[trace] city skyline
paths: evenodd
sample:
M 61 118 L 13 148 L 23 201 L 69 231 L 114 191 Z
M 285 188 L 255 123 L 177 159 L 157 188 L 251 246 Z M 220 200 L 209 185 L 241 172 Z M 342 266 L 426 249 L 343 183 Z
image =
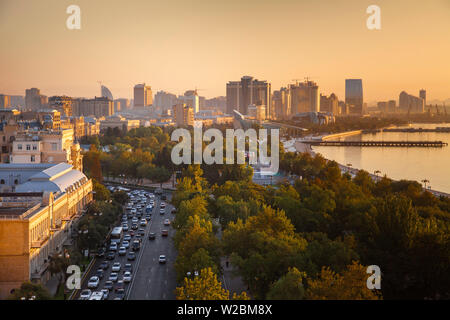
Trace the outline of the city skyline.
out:
M 334 93 L 342 100 L 345 95 L 345 78 L 361 78 L 364 82 L 364 100 L 368 102 L 397 98 L 400 91 L 417 92 L 423 88 L 427 89 L 429 101 L 450 99 L 450 65 L 447 61 L 447 53 L 450 49 L 450 36 L 446 32 L 450 27 L 450 6 L 448 2 L 437 0 L 424 3 L 417 1 L 380 2 L 382 30 L 367 30 L 366 25 L 368 1 L 345 1 L 342 5 L 327 1 L 317 3 L 282 1 L 258 1 L 259 6 L 254 6 L 254 1 L 205 2 L 199 0 L 190 5 L 176 0 L 161 3 L 135 1 L 125 8 L 118 1 L 76 1 L 81 9 L 81 30 L 67 30 L 65 23 L 67 18 L 66 9 L 71 1 L 60 1 L 42 11 L 47 1 L 36 3 L 2 0 L 0 4 L 0 35 L 8 45 L 0 54 L 2 77 L 0 84 L 1 93 L 12 95 L 23 95 L 26 88 L 37 87 L 48 96 L 66 94 L 70 96 L 92 97 L 98 94 L 97 80 L 103 82 L 117 97 L 132 98 L 134 84 L 144 82 L 152 86 L 153 93 L 162 90 L 179 94 L 196 87 L 203 89 L 200 95 L 208 97 L 225 96 L 227 82 L 248 75 L 272 83 L 272 91 L 294 82 L 293 79 L 308 77 L 319 84 L 321 93 L 328 95 Z

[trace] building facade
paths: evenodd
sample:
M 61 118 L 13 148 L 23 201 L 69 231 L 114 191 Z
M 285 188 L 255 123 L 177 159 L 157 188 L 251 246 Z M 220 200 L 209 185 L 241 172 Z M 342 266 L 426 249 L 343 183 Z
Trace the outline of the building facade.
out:
M 240 81 L 231 81 L 227 83 L 226 87 L 227 111 L 226 109 L 227 114 L 233 114 L 233 110 L 236 110 L 243 114 L 247 114 L 248 110 L 248 106 L 253 104 L 266 106 L 266 118 L 270 118 L 272 107 L 271 84 L 266 81 L 260 81 L 250 76 L 243 76 Z
M 328 113 L 326 112 L 331 113 L 334 115 L 339 115 L 340 113 L 339 105 L 339 101 L 337 97 L 333 92 L 331 95 L 327 97 L 328 96 L 320 94 L 320 111 L 323 112 Z
M 362 83 L 362 79 L 345 79 L 345 103 L 351 106 L 349 114 L 364 114 L 363 90 Z
M 173 107 L 173 122 L 178 126 L 193 126 L 194 124 L 194 115 L 193 108 L 185 105 L 186 104 L 178 104 L 174 106 Z
M 46 106 L 48 102 L 48 98 L 44 95 L 41 94 L 39 89 L 37 88 L 33 88 L 29 89 L 26 89 L 25 101 L 25 105 L 26 109 L 31 110 L 35 110 L 40 109 L 46 107 Z
M 399 110 L 405 113 L 421 113 L 425 112 L 425 102 L 423 98 L 414 96 L 409 94 L 404 91 L 402 91 L 399 96 Z
M 151 106 L 153 103 L 153 98 L 152 93 L 151 86 L 147 86 L 144 82 L 143 84 L 139 84 L 135 85 L 134 90 L 134 107 L 142 107 Z
M 0 164 L 0 198 L 2 202 L 0 209 L 0 299 L 5 299 L 25 281 L 30 281 L 45 284 L 51 276 L 48 270 L 49 258 L 54 254 L 63 254 L 65 245 L 69 245 L 76 223 L 86 207 L 93 200 L 92 189 L 92 182 L 81 172 L 72 168 L 69 164 L 61 163 L 59 164 Z
M 291 113 L 294 114 L 308 112 L 319 112 L 320 106 L 319 87 L 315 82 L 307 80 L 307 81 L 294 84 L 290 85 L 291 101 Z

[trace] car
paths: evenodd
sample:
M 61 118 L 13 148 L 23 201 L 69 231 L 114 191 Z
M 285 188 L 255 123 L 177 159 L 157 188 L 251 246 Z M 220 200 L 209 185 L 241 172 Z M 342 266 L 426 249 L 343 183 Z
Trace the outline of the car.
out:
M 132 223 L 131 229 L 136 230 L 138 229 L 138 225 L 139 224 L 135 223 L 133 225 Z
M 122 280 L 118 280 L 115 286 L 114 292 L 115 290 L 116 292 L 120 289 L 124 289 L 125 285 L 124 286 L 124 281 Z
M 167 200 L 167 196 L 163 194 L 161 197 L 162 200 Z
M 109 251 L 106 256 L 106 259 L 111 260 L 115 259 L 115 252 L 113 251 Z
M 166 226 L 170 225 L 170 220 L 169 219 L 165 219 L 164 221 L 164 225 Z
M 116 292 L 116 296 L 115 296 L 114 300 L 124 300 L 125 295 L 125 291 L 122 287 L 122 289 L 118 289 Z
M 127 271 L 131 273 L 133 268 L 131 263 L 126 263 L 124 266 L 124 271 L 127 272 Z
M 125 272 L 124 273 L 123 278 L 123 282 L 127 283 L 131 282 L 132 277 L 131 272 L 127 271 Z
M 88 300 L 90 297 L 92 293 L 93 292 L 89 289 L 84 289 L 86 290 L 83 290 L 80 294 L 79 300 Z
M 112 271 L 115 272 L 119 272 L 121 268 L 121 263 L 119 262 L 114 262 L 113 266 L 112 267 Z
M 103 294 L 103 300 L 107 300 L 109 296 L 109 289 L 104 288 L 104 289 L 101 290 L 101 291 Z
M 129 253 L 128 251 L 127 260 L 130 261 L 134 261 L 136 259 L 136 255 L 135 252 L 131 251 Z
M 123 240 L 126 241 L 130 241 L 132 237 L 130 234 L 126 234 L 126 236 L 125 234 Z
M 172 207 L 171 214 L 175 214 L 176 213 L 176 209 L 174 207 L 173 209 Z
M 96 291 L 92 293 L 88 300 L 103 300 L 104 297 L 103 292 L 100 291 Z
M 160 211 L 160 215 L 164 215 L 165 213 L 165 209 L 161 208 Z
M 101 248 L 97 253 L 97 257 L 104 257 L 106 252 L 106 248 Z
M 159 258 L 159 263 L 164 264 L 166 263 L 166 256 L 164 255 L 160 255 Z
M 128 219 L 125 213 L 122 217 L 122 222 L 125 223 L 126 223 Z
M 133 224 L 137 224 L 138 223 L 138 219 L 135 217 L 133 217 L 132 222 Z
M 142 233 L 141 235 L 140 233 L 136 235 L 135 240 L 137 240 L 141 242 L 142 240 Z
M 112 242 L 109 248 L 109 251 L 117 251 L 118 248 L 117 243 L 113 242 L 113 244 Z
M 140 226 L 145 227 L 147 224 L 147 220 L 143 219 L 141 219 L 140 224 Z
M 99 267 L 103 269 L 103 270 L 107 270 L 109 267 L 109 262 L 105 260 L 105 261 L 102 262 Z
M 123 231 L 125 231 L 125 232 L 129 230 L 128 224 L 124 224 L 122 227 Z
M 133 230 L 132 229 L 129 233 L 130 237 L 133 237 L 135 234 Z M 131 241 L 131 238 L 130 239 Z
M 162 230 L 161 232 L 162 236 L 168 236 L 168 230 Z
M 115 272 L 111 272 L 108 280 L 114 282 L 116 282 L 118 279 L 118 274 Z
M 151 220 L 151 216 L 147 214 L 145 217 L 146 220 L 149 221 Z
M 148 236 L 148 239 L 151 240 L 155 240 L 156 236 L 157 235 L 153 232 L 150 232 Z
M 138 240 L 134 240 L 132 244 L 132 250 L 134 251 L 138 251 L 140 248 L 141 242 Z
M 126 249 L 130 248 L 129 247 L 129 241 L 125 240 L 122 242 L 122 247 L 124 247 Z
M 102 279 L 104 275 L 104 270 L 101 268 L 97 269 L 97 270 L 95 275 L 100 279 Z
M 165 208 L 166 206 L 165 202 L 161 202 L 160 207 L 161 208 Z
M 141 228 L 139 228 L 138 233 L 138 234 L 142 236 L 145 235 L 145 229 Z
M 106 281 L 104 285 L 104 289 L 108 290 L 112 290 L 113 286 L 113 282 L 111 280 L 107 280 L 109 281 Z
M 119 256 L 123 256 L 126 255 L 127 250 L 126 248 L 122 246 L 122 247 L 119 248 L 119 253 L 118 251 Z

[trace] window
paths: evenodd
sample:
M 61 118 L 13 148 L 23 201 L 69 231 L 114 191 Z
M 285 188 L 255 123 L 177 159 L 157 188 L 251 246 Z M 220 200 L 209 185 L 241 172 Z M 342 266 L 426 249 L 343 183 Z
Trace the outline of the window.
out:
M 18 150 L 22 150 L 22 144 L 18 144 Z
M 26 146 L 26 150 L 29 150 L 27 151 L 31 150 L 31 147 L 28 143 Z
M 31 157 L 31 162 L 35 162 L 35 157 L 33 154 Z
M 37 150 L 37 145 L 33 145 L 33 150 Z
M 3 179 L 1 179 L 0 182 L 0 184 L 5 184 L 5 180 Z
M 57 151 L 57 143 L 51 143 L 51 150 L 53 151 Z

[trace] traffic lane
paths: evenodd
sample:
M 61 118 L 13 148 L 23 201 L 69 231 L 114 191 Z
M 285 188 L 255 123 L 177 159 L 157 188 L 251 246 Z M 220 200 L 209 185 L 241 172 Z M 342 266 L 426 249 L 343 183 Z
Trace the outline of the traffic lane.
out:
M 170 226 L 164 226 L 163 223 L 166 218 L 172 218 L 171 214 L 167 213 L 160 215 L 159 211 L 160 207 L 158 202 L 158 206 L 155 206 L 154 220 L 149 232 L 153 232 L 157 235 L 155 240 L 148 240 L 144 250 L 136 276 L 136 280 L 134 284 L 130 295 L 130 299 L 175 299 L 176 277 L 174 266 L 174 262 L 176 257 L 176 253 L 172 239 L 174 232 Z M 165 254 L 167 258 L 167 264 L 159 264 L 159 255 Z M 168 237 L 161 237 L 161 230 L 166 229 L 170 232 Z M 169 213 L 172 208 L 168 203 L 165 211 Z

